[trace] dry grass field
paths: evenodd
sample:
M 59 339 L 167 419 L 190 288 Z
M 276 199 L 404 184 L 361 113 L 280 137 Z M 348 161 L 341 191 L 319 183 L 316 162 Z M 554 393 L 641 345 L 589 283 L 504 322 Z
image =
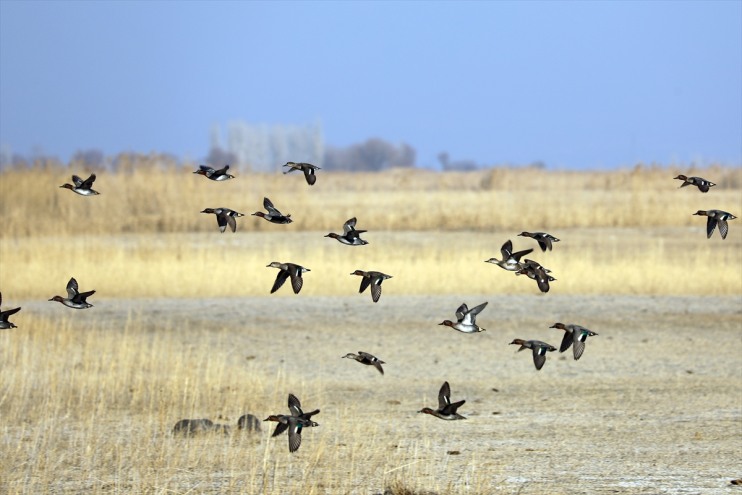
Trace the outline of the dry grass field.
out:
M 728 480 L 741 477 L 742 377 L 742 220 L 731 221 L 727 239 L 705 237 L 705 218 L 691 215 L 698 209 L 723 209 L 742 217 L 742 169 L 716 167 L 700 170 L 652 167 L 606 172 L 552 172 L 530 169 L 502 169 L 465 173 L 394 170 L 384 174 L 321 174 L 311 189 L 300 175 L 235 173 L 236 180 L 216 184 L 190 172 L 196 168 L 165 168 L 146 162 L 115 172 L 98 171 L 97 197 L 83 198 L 59 187 L 74 171 L 49 167 L 0 173 L 0 288 L 3 308 L 24 307 L 10 319 L 20 328 L 0 331 L 0 493 L 174 493 L 545 494 L 699 494 L 738 493 Z M 286 437 L 270 438 L 273 422 L 257 433 L 206 434 L 190 438 L 173 437 L 170 430 L 180 418 L 206 418 L 233 425 L 241 414 L 287 414 L 286 394 L 296 393 L 306 410 L 320 408 L 319 427 L 305 430 L 300 450 L 290 455 Z M 597 332 L 579 362 L 568 354 L 550 353 L 543 370 L 535 371 L 530 354 L 507 344 L 514 338 L 539 339 L 558 346 L 562 333 L 548 327 L 557 321 L 582 324 Z M 551 292 L 541 295 L 534 282 L 485 263 L 508 238 L 554 272 Z M 488 331 L 468 336 L 437 325 L 465 301 L 471 305 L 490 301 L 477 321 Z M 292 294 L 288 285 L 269 296 L 276 270 L 265 266 L 272 261 L 294 261 L 310 268 L 300 295 Z M 436 404 L 437 392 L 444 380 L 450 381 L 453 400 L 467 399 L 459 411 L 469 420 L 449 422 L 415 412 Z M 75 311 L 46 299 L 61 294 L 72 275 L 84 290 L 96 289 L 89 310 Z M 356 268 L 390 273 L 379 304 L 358 291 L 359 278 L 348 275 Z M 350 248 L 324 237 L 355 215 L 370 245 Z M 198 213 L 208 207 L 226 206 L 249 215 L 238 220 L 238 232 L 219 234 L 214 216 Z M 291 225 L 273 225 L 248 214 L 261 209 L 264 195 L 295 220 Z M 706 195 L 671 179 L 679 173 L 703 176 L 719 184 Z M 384 376 L 341 355 L 366 350 L 386 361 Z M 544 254 L 531 239 L 515 236 L 523 230 L 551 232 L 562 240 Z

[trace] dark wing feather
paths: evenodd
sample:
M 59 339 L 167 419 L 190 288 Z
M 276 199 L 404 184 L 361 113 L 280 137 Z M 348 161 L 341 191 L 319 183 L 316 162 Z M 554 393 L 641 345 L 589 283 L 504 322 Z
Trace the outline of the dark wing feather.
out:
M 82 292 L 84 293 L 79 293 L 73 298 L 73 302 L 80 303 L 86 303 L 86 298 L 92 295 L 97 291 L 93 290 L 92 291 Z
M 457 402 L 447 405 L 441 412 L 444 414 L 456 414 L 458 408 L 466 402 L 466 400 L 462 400 Z
M 283 270 L 279 270 L 275 281 L 271 290 L 271 294 L 277 291 L 285 282 L 288 278 L 289 277 L 289 273 L 287 271 Z
M 381 287 L 381 283 L 379 282 L 380 283 L 375 283 L 371 285 L 371 289 L 372 299 L 375 303 L 379 301 L 381 294 L 382 290 Z
M 711 237 L 716 227 L 717 222 L 716 219 L 712 218 L 713 217 L 708 217 L 707 220 L 707 238 Z
M 79 187 L 83 189 L 90 189 L 96 179 L 96 175 L 95 174 L 91 174 L 91 176 L 84 181 L 82 183 Z
M 279 422 L 276 427 L 272 435 L 270 436 L 275 437 L 281 434 L 288 429 L 288 424 L 286 424 Z
M 726 220 L 718 220 L 718 224 L 720 233 L 722 238 L 725 239 L 727 235 L 728 231 L 728 225 Z
M 302 275 L 300 271 L 296 270 L 291 275 L 291 281 L 293 290 L 295 294 L 299 293 L 303 285 L 303 279 Z
M 446 380 L 442 386 L 439 392 L 438 399 L 439 405 L 439 409 L 443 409 L 450 404 L 450 387 L 448 382 Z
M 288 438 L 289 444 L 289 451 L 294 452 L 300 448 L 301 442 L 301 424 L 295 423 L 290 425 Z
M 458 322 L 461 322 L 469 311 L 468 307 L 466 303 L 462 303 L 462 304 L 456 311 L 456 317 Z
M 236 231 L 236 221 L 234 217 L 230 215 L 225 215 L 226 219 L 227 222 L 233 233 L 234 232 Z
M 79 286 L 75 278 L 74 277 L 69 280 L 69 281 L 66 287 L 66 289 L 68 294 L 68 298 L 71 299 L 75 297 L 78 293 Z
M 572 345 L 574 338 L 573 334 L 570 332 L 565 331 L 560 347 L 559 351 L 564 352 Z
M 530 253 L 534 250 L 532 249 L 533 248 L 521 251 L 512 254 L 511 257 L 517 261 L 519 262 L 521 257 Z
M 80 177 L 76 175 L 72 175 L 72 181 L 75 186 L 76 187 L 80 187 L 83 183 L 84 182 Z
M 359 290 L 359 293 L 363 293 L 368 287 L 370 285 L 371 279 L 369 276 L 363 276 L 361 282 Z
M 574 359 L 577 360 L 580 358 L 584 351 L 585 347 L 585 341 L 575 340 L 574 343 L 574 347 L 573 351 Z
M 503 244 L 501 248 L 501 252 L 503 259 L 504 260 L 505 260 L 511 256 L 512 252 L 513 249 L 511 240 L 508 240 Z
M 7 321 L 8 317 L 16 313 L 21 310 L 21 306 L 17 308 L 0 312 L 0 320 L 5 321 Z
M 299 399 L 295 395 L 290 393 L 288 396 L 288 406 L 293 416 L 301 416 L 303 413 Z
M 539 346 L 534 346 L 533 349 L 533 359 L 536 369 L 539 370 L 542 368 L 546 360 L 546 355 L 544 354 L 539 354 L 540 350 Z
M 311 168 L 304 168 L 303 172 L 306 180 L 309 185 L 314 185 L 316 181 L 316 176 L 313 169 Z
M 223 233 L 226 229 L 229 217 L 226 214 L 220 213 L 216 215 L 216 217 L 220 232 L 222 232 Z

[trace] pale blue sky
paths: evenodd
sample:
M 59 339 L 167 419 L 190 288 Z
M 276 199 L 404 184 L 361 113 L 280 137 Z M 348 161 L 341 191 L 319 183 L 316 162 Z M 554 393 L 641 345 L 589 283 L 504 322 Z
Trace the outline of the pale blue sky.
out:
M 453 159 L 472 159 L 483 164 L 525 164 L 539 160 L 554 168 L 624 167 L 638 162 L 742 164 L 742 2 L 259 2 L 23 2 L 0 0 L 0 144 L 26 156 L 37 149 L 66 160 L 78 149 L 99 148 L 109 155 L 124 151 L 160 151 L 197 159 L 207 155 L 211 125 L 237 120 L 270 124 L 322 123 L 327 145 L 344 146 L 377 137 L 414 146 L 419 166 L 437 166 L 436 154 L 447 150 Z

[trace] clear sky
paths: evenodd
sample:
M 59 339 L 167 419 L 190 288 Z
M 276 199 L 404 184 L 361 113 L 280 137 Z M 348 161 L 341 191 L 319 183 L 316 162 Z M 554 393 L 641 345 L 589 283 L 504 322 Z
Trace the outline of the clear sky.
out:
M 742 164 L 742 1 L 530 2 L 54 2 L 0 0 L 0 144 L 26 156 L 40 150 L 66 161 L 76 150 L 98 148 L 110 156 L 121 151 L 159 151 L 199 160 L 208 153 L 211 126 L 237 120 L 258 124 L 303 124 L 321 122 L 327 145 L 345 146 L 374 137 L 414 146 L 419 166 L 437 166 L 436 154 L 447 150 L 452 160 L 471 159 L 483 164 L 544 162 L 551 168 L 588 168 L 626 166 L 640 162 Z

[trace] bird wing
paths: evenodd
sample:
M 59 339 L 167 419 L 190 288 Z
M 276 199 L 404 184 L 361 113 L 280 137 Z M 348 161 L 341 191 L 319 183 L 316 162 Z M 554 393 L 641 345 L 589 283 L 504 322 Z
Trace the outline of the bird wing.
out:
M 438 399 L 439 405 L 439 409 L 442 410 L 450 404 L 450 387 L 448 382 L 446 380 L 442 386 L 439 392 Z
M 343 230 L 345 235 L 346 235 L 350 232 L 355 230 L 355 226 L 357 221 L 356 217 L 353 217 L 345 222 L 343 226 Z
M 532 248 L 530 249 L 524 250 L 514 253 L 513 253 L 509 256 L 516 261 L 519 262 L 521 257 L 530 253 L 534 250 Z
M 79 288 L 78 283 L 74 277 L 69 280 L 69 281 L 66 288 L 68 295 L 68 299 L 72 299 L 78 294 L 78 290 Z
M 302 415 L 303 413 L 299 399 L 295 395 L 290 393 L 288 396 L 288 406 L 291 411 L 292 415 L 298 417 Z
M 17 308 L 0 312 L 0 321 L 7 321 L 8 317 L 16 313 L 21 310 L 21 306 Z
M 266 197 L 264 200 L 263 204 L 266 210 L 272 215 L 281 216 L 281 213 L 276 209 L 271 201 Z
M 707 238 L 711 237 L 716 227 L 717 221 L 716 219 L 709 216 L 707 219 Z
M 84 182 L 80 177 L 76 175 L 72 175 L 72 181 L 75 186 L 76 187 L 80 187 L 83 183 Z
M 291 281 L 293 290 L 295 294 L 299 293 L 303 285 L 303 279 L 301 271 L 297 268 L 298 269 L 292 270 L 291 277 Z
M 290 452 L 294 452 L 300 448 L 301 442 L 301 432 L 302 426 L 297 420 L 291 421 L 290 419 L 289 424 L 289 431 L 288 435 L 289 449 Z
M 507 240 L 502 246 L 501 248 L 501 252 L 503 259 L 504 260 L 505 260 L 511 256 L 512 252 L 513 249 L 511 240 Z
M 574 340 L 574 337 L 573 332 L 565 331 L 560 347 L 559 351 L 561 352 L 565 352 L 572 344 Z
M 216 217 L 220 232 L 224 233 L 226 229 L 228 222 L 228 217 L 229 216 L 222 212 L 223 213 L 218 213 L 217 212 Z
M 541 348 L 535 344 L 533 347 L 533 359 L 536 369 L 539 370 L 543 367 L 544 363 L 545 363 L 546 357 L 545 353 L 541 353 Z
M 271 294 L 277 291 L 285 282 L 288 279 L 289 275 L 288 271 L 280 269 L 278 274 L 271 290 Z
M 236 230 L 236 222 L 235 218 L 231 215 L 225 215 L 225 218 L 227 223 L 233 232 L 237 231 Z M 225 229 L 222 229 L 222 233 L 223 231 Z
M 80 184 L 78 187 L 84 189 L 90 189 L 96 179 L 96 176 L 93 172 L 93 174 Z
M 726 220 L 718 220 L 717 222 L 718 224 L 720 233 L 723 239 L 725 239 L 727 235 L 728 231 L 728 225 Z
M 272 435 L 270 436 L 274 437 L 277 436 L 281 434 L 288 429 L 288 424 L 279 422 L 278 423 Z
M 458 322 L 462 322 L 466 316 L 469 311 L 468 307 L 466 303 L 462 303 L 462 304 L 456 311 L 456 317 Z
M 574 342 L 574 346 L 573 351 L 574 359 L 577 360 L 580 358 L 584 351 L 585 347 L 585 342 L 575 338 Z
M 371 282 L 371 280 L 370 276 L 365 275 L 363 276 L 360 284 L 359 293 L 362 293 L 367 289 Z
M 379 301 L 381 294 L 382 290 L 381 285 L 381 281 L 384 279 L 379 278 L 379 279 L 375 281 L 371 285 L 371 289 L 372 299 L 375 303 Z
M 316 176 L 313 168 L 309 167 L 306 167 L 302 169 L 306 180 L 309 185 L 314 185 L 316 181 Z
M 90 296 L 96 292 L 97 291 L 93 290 L 91 291 L 90 291 L 79 293 L 72 298 L 72 301 L 76 303 L 86 303 L 86 298 Z

